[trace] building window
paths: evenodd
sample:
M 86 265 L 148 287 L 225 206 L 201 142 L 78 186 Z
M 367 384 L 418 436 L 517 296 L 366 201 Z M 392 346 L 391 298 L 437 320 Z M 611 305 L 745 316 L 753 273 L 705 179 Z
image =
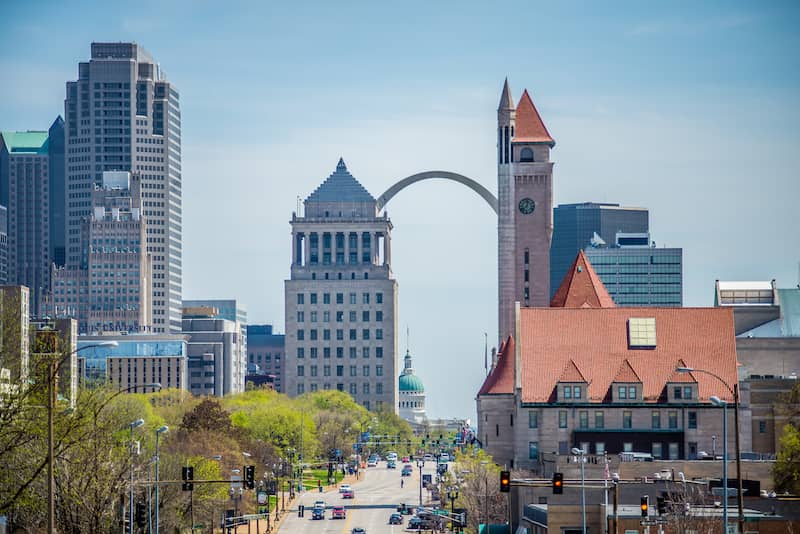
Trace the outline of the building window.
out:
M 323 368 L 323 376 L 329 377 L 330 375 L 331 377 L 331 366 L 329 365 L 325 365 Z
M 343 322 L 344 311 L 337 311 L 336 314 L 336 322 Z
M 355 305 L 357 303 L 356 298 L 356 293 L 350 293 L 349 296 L 349 302 L 351 305 Z
M 310 340 L 314 341 L 317 340 L 317 330 L 315 329 L 310 329 Z
M 383 312 L 379 310 L 375 312 L 375 316 L 376 322 L 382 322 L 383 320 Z
M 352 340 L 356 340 L 357 338 L 357 330 L 355 329 L 350 329 L 349 332 L 349 339 Z
M 529 442 L 529 459 L 533 460 L 537 460 L 538 458 L 538 442 Z
M 559 428 L 567 428 L 567 410 L 559 410 L 558 416 L 559 420 Z
M 759 433 L 766 433 L 766 428 L 767 426 L 766 421 L 759 421 L 758 425 Z
M 336 304 L 343 304 L 343 293 L 337 293 L 336 296 Z
M 330 311 L 323 311 L 323 322 L 330 322 Z
M 623 428 L 628 429 L 632 428 L 632 413 L 633 412 L 625 410 L 627 411 L 623 411 Z
M 303 377 L 304 375 L 304 366 L 302 365 L 298 365 L 297 368 L 297 376 L 299 377 Z
M 383 333 L 382 329 L 376 329 L 375 334 L 375 339 L 378 340 L 382 340 L 383 338 Z
M 315 293 L 310 293 L 310 304 L 314 305 L 317 304 L 317 294 Z
M 362 350 L 362 357 L 365 358 L 369 358 L 370 352 L 369 347 L 363 347 Z
M 660 429 L 661 427 L 661 419 L 660 412 L 658 411 L 652 411 L 651 414 L 651 428 L 654 429 Z
M 366 292 L 362 294 L 362 298 L 363 304 L 369 304 L 370 302 L 370 294 Z
M 697 412 L 691 411 L 689 412 L 688 413 L 688 428 L 691 429 L 696 429 L 697 427 Z
M 350 311 L 349 314 L 349 318 L 350 322 L 356 322 L 357 320 L 357 312 L 355 311 Z
M 364 365 L 363 367 L 362 365 L 362 376 L 366 377 L 370 376 L 370 368 L 368 365 Z
M 316 377 L 317 375 L 317 367 L 316 365 L 312 365 L 311 367 L 310 365 L 310 376 L 312 377 Z
M 349 350 L 349 355 L 351 359 L 357 358 L 357 348 L 355 347 L 350 347 Z
M 323 332 L 323 340 L 330 340 L 331 338 L 331 333 L 329 329 L 324 329 Z
M 570 386 L 565 386 L 563 387 L 563 391 L 564 399 L 566 400 L 571 399 L 572 395 L 572 387 Z
M 370 333 L 369 329 L 363 329 L 362 332 L 362 336 L 363 340 L 369 340 L 370 338 Z
M 692 398 L 692 387 L 690 386 L 685 386 L 683 389 L 683 395 L 685 400 L 691 400 Z
M 604 412 L 602 411 L 596 411 L 595 414 L 595 428 L 599 429 L 603 429 L 604 427 Z
M 343 329 L 337 329 L 336 332 L 336 339 L 340 341 L 343 340 Z
M 339 358 L 343 358 L 343 347 L 336 347 L 336 357 Z
M 668 425 L 670 429 L 677 429 L 678 427 L 678 412 L 673 410 L 668 412 Z
M 310 315 L 310 318 L 311 322 L 317 322 L 317 313 L 316 311 L 312 311 Z
M 304 348 L 302 347 L 298 347 L 297 350 L 297 358 L 304 358 Z
M 520 162 L 534 162 L 534 154 L 531 148 L 527 147 L 523 147 L 520 153 Z
M 349 391 L 352 396 L 355 396 L 357 393 L 357 384 L 353 383 L 351 383 L 349 387 Z
M 601 456 L 605 454 L 605 443 L 603 442 L 596 442 L 595 445 L 595 451 L 596 455 Z
M 369 395 L 370 393 L 370 384 L 368 383 L 364 383 L 362 386 L 362 393 L 365 395 Z
M 310 358 L 317 358 L 317 347 L 311 347 L 310 350 Z
M 323 304 L 330 304 L 330 293 L 324 293 L 323 296 Z
M 377 383 L 375 387 L 375 391 L 377 395 L 381 395 L 383 392 L 383 384 L 381 383 Z
M 383 369 L 382 365 L 377 365 L 376 368 L 376 376 L 383 376 Z
M 298 293 L 297 296 L 297 304 L 299 305 L 303 305 L 304 303 L 304 294 L 302 293 Z
M 579 428 L 583 429 L 588 428 L 588 411 L 580 411 L 579 414 Z
M 619 386 L 618 389 L 618 398 L 621 400 L 626 400 L 627 398 L 627 387 L 625 386 Z
M 382 358 L 383 356 L 383 347 L 376 347 L 375 354 L 376 358 Z
M 343 372 L 344 366 L 342 365 L 337 365 L 336 368 L 336 375 L 337 377 L 341 377 L 344 376 L 344 370 Z M 343 388 L 337 388 L 340 390 Z
M 377 294 L 376 292 L 376 303 L 378 304 L 382 304 L 383 302 L 383 294 L 382 292 L 378 292 Z
M 659 442 L 655 442 L 651 444 L 651 453 L 653 457 L 653 458 L 660 459 L 662 458 L 662 443 Z
M 534 429 L 538 428 L 538 412 L 534 411 L 529 411 L 529 428 L 533 428 Z
M 629 386 L 628 389 L 628 400 L 636 400 L 637 398 L 637 390 L 636 386 Z
M 672 442 L 668 444 L 669 450 L 669 459 L 671 460 L 675 460 L 679 459 L 679 444 L 675 442 Z
M 330 347 L 324 347 L 323 350 L 323 357 L 326 358 L 330 358 L 331 356 Z
M 302 395 L 304 392 L 304 385 L 303 383 L 299 383 L 298 385 L 297 383 L 297 393 L 298 395 Z
M 581 386 L 573 386 L 573 398 L 576 399 L 581 399 L 582 395 L 581 390 Z
M 297 332 L 297 340 L 299 341 L 303 341 L 304 339 L 304 330 L 302 329 L 298 329 Z
M 350 376 L 353 377 L 357 376 L 357 366 L 353 365 L 350 366 Z
M 304 322 L 304 312 L 302 311 L 298 311 L 297 314 L 297 322 L 301 323 Z
M 681 399 L 682 397 L 682 388 L 680 387 L 674 387 L 673 390 L 673 394 L 675 399 Z

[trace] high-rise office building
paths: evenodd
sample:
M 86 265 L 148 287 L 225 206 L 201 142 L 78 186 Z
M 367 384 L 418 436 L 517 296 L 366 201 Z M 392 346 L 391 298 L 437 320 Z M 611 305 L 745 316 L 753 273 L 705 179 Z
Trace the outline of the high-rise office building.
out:
M 682 248 L 657 248 L 651 244 L 650 235 L 646 233 L 618 233 L 613 244 L 599 243 L 598 239 L 594 239 L 594 244 L 585 249 L 585 253 L 609 294 L 618 306 L 643 306 L 676 307 L 682 306 Z
M 189 379 L 188 384 L 189 390 L 195 395 L 206 395 L 223 396 L 243 392 L 245 388 L 246 359 L 241 347 L 243 340 L 240 334 L 238 321 L 221 318 L 218 308 L 204 306 L 192 308 L 183 308 L 183 332 L 188 338 L 187 350 Z
M 52 262 L 59 266 L 65 266 L 65 212 L 66 204 L 65 189 L 66 185 L 65 166 L 65 138 L 64 121 L 62 117 L 58 116 L 51 126 L 48 132 L 48 146 L 50 177 L 49 187 L 50 191 L 49 197 L 50 203 L 50 257 Z
M 397 413 L 398 405 L 396 362 L 396 324 L 397 282 L 392 276 L 390 234 L 393 225 L 386 215 L 379 215 L 375 198 L 347 171 L 344 161 L 340 159 L 334 172 L 304 202 L 304 215 L 293 214 L 291 278 L 285 282 L 285 300 L 286 340 L 284 392 L 292 396 L 315 390 L 336 389 L 350 393 L 357 402 L 369 409 L 387 408 Z
M 8 282 L 8 232 L 7 227 L 8 223 L 6 206 L 0 205 L 0 285 L 6 285 Z
M 154 333 L 181 332 L 182 280 L 182 214 L 181 127 L 179 95 L 151 55 L 136 43 L 91 43 L 91 61 L 79 63 L 78 80 L 67 82 L 65 104 L 66 162 L 66 265 L 68 270 L 77 270 L 89 264 L 89 245 L 81 241 L 81 228 L 84 219 L 90 216 L 92 191 L 103 180 L 103 171 L 127 171 L 140 176 L 143 201 L 142 212 L 147 228 L 147 250 L 152 260 L 152 282 L 150 286 Z
M 8 256 L 8 283 L 14 285 L 26 285 L 30 290 L 30 309 L 34 316 L 40 315 L 40 307 L 43 297 L 50 288 L 50 240 L 50 162 L 48 133 L 44 131 L 28 131 L 24 132 L 0 132 L 0 204 L 7 206 Z
M 603 242 L 614 244 L 617 232 L 638 233 L 645 233 L 649 231 L 648 222 L 649 214 L 647 209 L 634 207 L 622 207 L 618 204 L 585 202 L 574 204 L 561 204 L 553 210 L 554 229 L 550 254 L 550 286 L 551 298 L 559 287 L 579 251 L 588 247 L 596 233 Z
M 215 311 L 210 317 L 225 319 L 234 322 L 236 331 L 238 332 L 238 339 L 236 345 L 239 353 L 234 360 L 241 366 L 236 375 L 246 376 L 247 370 L 248 327 L 247 322 L 247 310 L 241 303 L 235 299 L 192 299 L 183 301 L 183 309 L 204 307 Z
M 0 287 L 0 370 L 8 370 L 4 373 L 10 384 L 23 384 L 28 382 L 29 371 L 30 337 L 29 339 L 30 312 L 29 302 L 30 294 L 29 288 L 22 286 L 15 286 L 6 285 Z
M 285 343 L 285 335 L 274 333 L 272 325 L 267 324 L 263 325 L 247 325 L 248 368 L 247 381 L 270 383 L 277 392 L 284 392 L 283 386 Z
M 91 215 L 82 219 L 80 238 L 86 245 L 86 265 L 76 270 L 55 267 L 52 272 L 52 292 L 48 295 L 45 308 L 48 314 L 57 317 L 72 317 L 77 318 L 79 333 L 92 335 L 115 332 L 137 333 L 152 332 L 151 277 L 151 255 L 147 253 L 148 238 L 146 222 L 142 216 L 142 199 L 141 182 L 138 175 L 132 175 L 126 171 L 103 171 L 102 185 L 96 185 L 91 193 Z

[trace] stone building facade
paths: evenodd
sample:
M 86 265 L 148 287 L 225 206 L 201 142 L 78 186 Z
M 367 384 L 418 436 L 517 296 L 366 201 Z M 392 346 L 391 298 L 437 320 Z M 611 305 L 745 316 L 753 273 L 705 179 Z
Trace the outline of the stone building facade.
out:
M 314 390 L 336 389 L 350 393 L 356 401 L 369 409 L 387 407 L 396 412 L 398 403 L 396 357 L 397 283 L 391 272 L 391 222 L 386 215 L 379 215 L 375 199 L 348 171 L 341 158 L 334 173 L 304 201 L 304 215 L 293 214 L 291 279 L 285 281 L 285 316 L 286 320 L 284 392 L 293 397 Z

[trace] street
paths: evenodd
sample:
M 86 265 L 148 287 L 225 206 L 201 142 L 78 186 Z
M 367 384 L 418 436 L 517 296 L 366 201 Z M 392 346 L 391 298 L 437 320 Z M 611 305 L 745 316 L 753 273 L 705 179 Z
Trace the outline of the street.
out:
M 413 476 L 401 477 L 402 464 L 398 463 L 398 469 L 387 469 L 386 462 L 380 461 L 378 466 L 362 470 L 360 480 L 351 484 L 355 494 L 354 500 L 343 499 L 337 489 L 322 493 L 311 491 L 305 492 L 294 504 L 291 511 L 282 524 L 279 533 L 284 534 L 315 534 L 319 533 L 334 534 L 349 534 L 354 527 L 364 528 L 368 534 L 395 533 L 403 532 L 410 516 L 404 516 L 403 525 L 388 525 L 389 516 L 395 512 L 398 505 L 404 503 L 416 509 L 419 503 L 419 489 L 420 485 L 419 468 L 414 464 Z M 325 500 L 326 511 L 324 520 L 311 520 L 312 508 L 316 500 Z M 344 505 L 347 511 L 347 517 L 343 520 L 331 520 L 331 508 L 335 505 Z M 432 474 L 435 481 L 435 463 L 427 461 L 422 474 Z M 297 511 L 299 503 L 305 505 L 305 516 L 300 518 Z M 429 493 L 423 488 L 423 502 L 428 503 Z M 401 478 L 404 479 L 404 487 L 400 488 Z

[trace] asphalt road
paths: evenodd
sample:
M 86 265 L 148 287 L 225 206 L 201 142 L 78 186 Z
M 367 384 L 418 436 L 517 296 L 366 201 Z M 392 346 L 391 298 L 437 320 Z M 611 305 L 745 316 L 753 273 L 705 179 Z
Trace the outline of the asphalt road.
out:
M 404 525 L 389 525 L 387 520 L 401 502 L 417 508 L 419 502 L 419 493 L 420 481 L 419 470 L 414 463 L 413 475 L 405 478 L 400 475 L 402 464 L 398 463 L 398 469 L 386 469 L 386 462 L 382 461 L 375 467 L 362 470 L 360 480 L 352 484 L 355 496 L 354 500 L 342 499 L 337 489 L 322 493 L 311 491 L 305 492 L 295 504 L 279 530 L 280 534 L 349 534 L 354 527 L 364 528 L 368 534 L 398 534 L 404 531 L 406 523 L 411 516 L 404 516 Z M 324 520 L 311 520 L 311 511 L 316 500 L 324 500 L 326 505 L 326 516 Z M 347 511 L 347 517 L 343 520 L 331 520 L 331 508 L 335 505 L 344 505 Z M 423 470 L 423 474 L 432 474 L 435 480 L 435 462 L 427 462 Z M 297 508 L 298 504 L 306 505 L 304 517 L 299 518 Z M 426 504 L 430 494 L 423 488 L 423 499 Z M 404 487 L 400 488 L 401 478 L 404 479 Z

